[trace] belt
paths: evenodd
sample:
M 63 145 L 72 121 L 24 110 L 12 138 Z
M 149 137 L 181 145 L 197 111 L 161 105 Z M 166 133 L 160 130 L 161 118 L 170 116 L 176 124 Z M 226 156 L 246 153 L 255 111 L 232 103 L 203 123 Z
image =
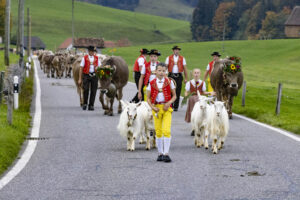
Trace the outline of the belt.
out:
M 177 78 L 177 77 L 182 76 L 182 73 L 169 73 L 169 76 Z
M 93 73 L 90 73 L 88 75 L 91 77 L 93 77 L 97 74 Z
M 155 104 L 165 104 L 167 102 L 155 102 Z

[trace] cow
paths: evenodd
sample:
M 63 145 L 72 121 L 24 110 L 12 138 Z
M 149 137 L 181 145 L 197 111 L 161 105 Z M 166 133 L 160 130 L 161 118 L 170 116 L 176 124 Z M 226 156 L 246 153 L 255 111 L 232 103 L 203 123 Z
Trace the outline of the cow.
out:
M 211 78 L 211 84 L 217 96 L 217 100 L 225 102 L 226 107 L 228 112 L 229 118 L 232 119 L 232 107 L 234 96 L 237 96 L 238 92 L 238 91 L 241 87 L 243 83 L 243 74 L 240 65 L 236 65 L 236 59 L 231 59 L 236 57 L 230 57 L 230 58 L 220 59 L 221 60 L 215 62 L 212 70 L 210 80 Z M 230 70 L 230 65 L 235 65 L 236 67 L 234 68 L 239 70 Z
M 79 78 L 80 64 L 83 56 L 78 56 L 77 58 L 72 65 L 73 77 L 77 90 L 78 96 L 79 94 L 80 106 L 84 105 L 83 104 L 83 90 L 82 85 L 79 85 L 78 82 Z
M 100 87 L 100 95 L 99 100 L 102 104 L 102 108 L 105 110 L 104 114 L 106 115 L 113 116 L 113 107 L 114 97 L 117 97 L 119 104 L 118 109 L 118 113 L 122 112 L 121 98 L 122 100 L 123 95 L 122 91 L 124 86 L 127 84 L 128 80 L 129 73 L 128 66 L 124 60 L 124 59 L 118 56 L 110 56 L 103 60 L 103 61 L 101 65 L 101 68 L 110 68 L 112 72 L 110 76 L 105 76 L 99 77 Z M 109 99 L 110 106 L 104 102 L 104 96 L 105 94 Z M 115 96 L 111 96 L 112 92 L 113 93 L 117 94 Z M 110 93 L 107 92 L 110 90 Z M 109 98 L 107 95 L 110 95 Z

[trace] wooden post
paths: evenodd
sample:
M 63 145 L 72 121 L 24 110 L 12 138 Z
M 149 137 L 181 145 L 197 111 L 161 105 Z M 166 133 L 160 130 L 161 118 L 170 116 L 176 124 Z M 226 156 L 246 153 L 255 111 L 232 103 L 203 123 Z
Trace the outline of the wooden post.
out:
M 19 8 L 18 25 L 18 36 L 19 42 L 17 46 L 17 49 L 20 56 L 19 59 L 19 66 L 22 68 L 24 65 L 23 59 L 24 55 L 23 56 L 24 46 L 24 0 L 19 0 Z
M 31 9 L 27 8 L 27 21 L 28 19 L 27 23 L 28 21 L 27 26 L 27 33 L 28 37 L 27 42 L 27 56 L 29 57 L 31 53 L 31 21 L 30 14 L 30 10 Z
M 244 107 L 245 106 L 245 102 L 246 90 L 246 81 L 244 81 L 243 84 L 242 97 L 242 106 Z
M 17 34 L 16 49 L 17 54 L 21 53 L 20 52 L 20 23 L 21 19 L 20 21 L 21 12 L 20 14 L 21 10 L 21 1 L 23 0 L 19 0 L 18 3 L 18 21 L 17 32 L 16 36 Z
M 74 45 L 74 0 L 72 0 L 72 49 Z
M 2 103 L 3 92 L 4 86 L 4 73 L 6 72 L 2 71 L 0 73 L 0 106 Z
M 281 102 L 282 90 L 282 85 L 280 82 L 278 86 L 277 102 L 276 107 L 276 112 L 275 110 L 277 116 L 278 115 L 280 114 L 280 106 Z
M 5 17 L 5 60 L 4 58 L 5 62 L 5 65 L 8 66 L 9 66 L 9 55 L 10 39 L 10 8 L 11 2 L 10 0 L 6 0 Z
M 9 83 L 8 87 L 8 91 L 7 106 L 7 121 L 10 126 L 12 123 L 13 107 L 13 101 L 12 86 L 12 81 L 10 80 L 7 82 Z

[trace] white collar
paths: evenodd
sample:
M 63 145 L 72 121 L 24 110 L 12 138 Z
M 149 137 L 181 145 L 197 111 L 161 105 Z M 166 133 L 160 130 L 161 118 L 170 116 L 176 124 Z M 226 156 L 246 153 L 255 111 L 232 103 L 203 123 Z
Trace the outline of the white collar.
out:
M 173 54 L 175 58 L 176 56 L 176 58 L 180 55 L 175 56 L 177 55 Z
M 157 64 L 157 62 L 153 62 L 155 63 L 151 62 L 151 66 L 156 66 Z
M 156 80 L 156 81 L 158 84 L 161 80 L 163 84 L 165 80 L 164 76 L 160 81 L 157 77 Z

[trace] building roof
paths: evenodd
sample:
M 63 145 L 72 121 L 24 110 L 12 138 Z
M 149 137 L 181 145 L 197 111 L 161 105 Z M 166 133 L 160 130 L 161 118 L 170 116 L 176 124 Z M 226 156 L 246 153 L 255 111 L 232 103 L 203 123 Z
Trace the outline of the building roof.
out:
M 115 42 L 111 41 L 104 41 L 104 44 L 105 48 L 112 48 L 117 46 Z
M 293 25 L 300 26 L 300 6 L 295 6 L 292 12 L 285 23 L 285 25 Z
M 46 49 L 46 46 L 40 38 L 36 36 L 32 36 L 31 39 L 31 49 Z M 28 37 L 26 36 L 24 36 L 24 49 L 27 49 L 28 43 Z M 12 42 L 10 43 L 16 45 L 16 41 Z
M 89 46 L 93 46 L 97 48 L 104 48 L 104 42 L 103 38 L 77 38 L 75 39 L 74 40 L 74 47 L 77 48 L 87 48 Z
M 62 49 L 67 49 L 71 44 L 72 46 L 72 38 L 68 38 L 57 48 Z

